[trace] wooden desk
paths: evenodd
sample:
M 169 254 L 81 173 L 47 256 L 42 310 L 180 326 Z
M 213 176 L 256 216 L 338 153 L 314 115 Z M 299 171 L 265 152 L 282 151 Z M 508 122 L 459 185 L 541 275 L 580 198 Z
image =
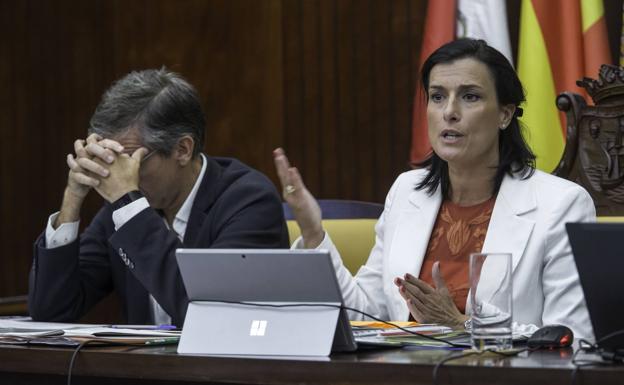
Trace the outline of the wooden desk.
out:
M 145 348 L 117 347 L 88 347 L 79 353 L 74 370 L 73 384 L 179 384 L 202 383 L 222 384 L 226 383 L 247 384 L 432 384 L 432 371 L 436 362 L 451 353 L 447 351 L 390 350 L 362 352 L 351 354 L 336 354 L 325 360 L 264 359 L 211 357 L 179 355 L 175 352 L 175 345 Z M 501 359 L 497 356 L 467 357 L 444 365 L 439 372 L 439 384 L 570 384 L 573 367 L 571 363 L 572 349 L 556 351 L 536 352 L 519 357 Z M 0 346 L 0 384 L 65 384 L 72 350 L 57 348 L 36 348 Z M 576 384 L 624 384 L 624 366 L 583 368 L 577 376 Z

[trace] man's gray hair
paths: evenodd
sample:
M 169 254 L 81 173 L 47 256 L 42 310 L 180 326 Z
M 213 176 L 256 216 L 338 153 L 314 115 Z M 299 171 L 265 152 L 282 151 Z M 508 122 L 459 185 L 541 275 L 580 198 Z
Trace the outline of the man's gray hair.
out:
M 203 147 L 205 124 L 205 119 L 196 90 L 179 74 L 169 71 L 164 67 L 158 70 L 154 69 L 132 72 L 117 81 L 105 92 L 90 121 L 89 133 L 96 133 L 105 138 L 114 138 L 132 128 L 139 130 L 144 146 L 151 150 L 155 150 L 168 157 L 180 138 L 185 135 L 191 135 L 194 140 L 193 157 L 197 156 Z

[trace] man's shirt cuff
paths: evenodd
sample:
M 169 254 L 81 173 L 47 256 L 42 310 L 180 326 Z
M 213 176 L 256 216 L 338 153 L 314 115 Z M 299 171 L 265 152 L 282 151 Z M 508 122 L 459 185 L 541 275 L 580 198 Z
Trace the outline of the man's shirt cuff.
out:
M 112 219 L 115 227 L 115 231 L 117 231 L 127 222 L 140 212 L 149 207 L 149 203 L 147 202 L 146 198 L 143 197 L 132 202 L 114 211 L 112 215 Z
M 57 229 L 54 229 L 53 224 L 56 220 L 60 212 L 56 212 L 49 217 L 45 232 L 46 248 L 51 249 L 67 245 L 77 239 L 78 235 L 80 221 L 64 223 L 60 225 Z
M 297 238 L 292 244 L 290 248 L 291 250 L 304 249 L 305 249 L 303 238 L 300 234 Z M 329 240 L 328 234 L 325 230 L 323 239 L 319 245 L 315 248 L 315 250 L 324 249 L 328 249 L 327 244 Z

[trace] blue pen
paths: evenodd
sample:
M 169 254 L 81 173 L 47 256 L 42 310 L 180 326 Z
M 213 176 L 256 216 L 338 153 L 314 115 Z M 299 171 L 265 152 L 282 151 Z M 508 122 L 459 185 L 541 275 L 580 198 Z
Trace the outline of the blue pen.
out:
M 157 330 L 175 330 L 178 328 L 174 325 L 166 324 L 162 324 L 157 326 Z

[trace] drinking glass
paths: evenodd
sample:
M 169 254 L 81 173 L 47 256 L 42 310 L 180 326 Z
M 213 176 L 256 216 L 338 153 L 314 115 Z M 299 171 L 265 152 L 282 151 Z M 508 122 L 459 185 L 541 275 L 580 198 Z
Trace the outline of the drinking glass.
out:
M 470 290 L 471 320 L 471 339 L 473 348 L 477 350 L 504 350 L 512 348 L 512 259 L 510 253 L 475 253 L 470 255 Z

